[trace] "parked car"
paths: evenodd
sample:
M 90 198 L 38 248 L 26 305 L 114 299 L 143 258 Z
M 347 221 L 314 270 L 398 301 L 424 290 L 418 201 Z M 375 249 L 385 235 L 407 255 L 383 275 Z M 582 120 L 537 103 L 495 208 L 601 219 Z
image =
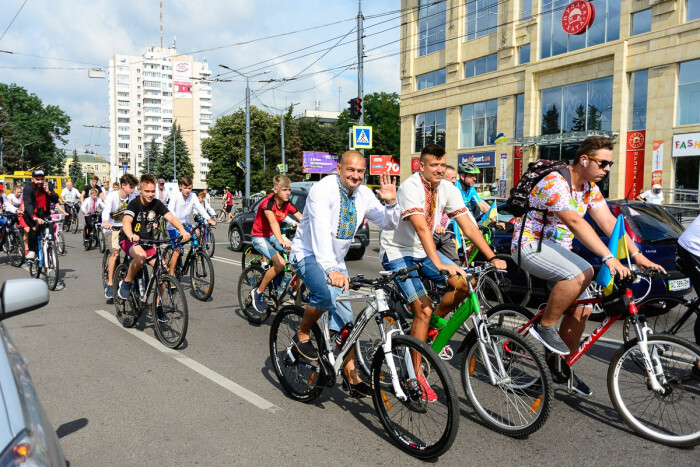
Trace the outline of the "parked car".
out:
M 685 296 L 692 291 L 690 283 L 683 280 L 687 277 L 679 271 L 675 261 L 677 240 L 684 230 L 683 226 L 662 206 L 638 202 L 629 202 L 625 200 L 608 200 L 608 204 L 615 217 L 623 213 L 626 223 L 627 233 L 646 257 L 663 267 L 669 274 L 668 278 L 657 277 L 653 282 L 649 296 L 669 293 L 679 296 Z M 514 223 L 522 220 L 513 218 L 506 203 L 498 206 L 498 220 L 505 223 L 506 229 L 495 229 L 494 250 L 497 254 L 510 254 L 511 243 Z M 572 249 L 597 269 L 601 263 L 601 259 L 575 238 Z M 547 283 L 532 276 L 532 295 L 541 302 L 548 294 Z M 590 223 L 603 242 L 607 245 L 609 238 L 592 220 L 588 214 L 584 218 Z M 639 296 L 647 291 L 647 284 L 634 284 L 631 289 Z
M 66 462 L 56 432 L 51 425 L 37 396 L 30 376 L 25 363 L 8 334 L 4 325 L 0 324 L 0 335 L 2 342 L 0 354 L 0 465 L 32 465 L 65 466 Z M 46 283 L 37 279 L 15 279 L 5 281 L 0 292 L 0 321 L 46 305 L 49 301 L 49 293 Z
M 252 242 L 251 233 L 258 207 L 262 199 L 259 199 L 250 209 L 244 208 L 233 216 L 231 223 L 229 225 L 228 235 L 231 248 L 235 251 L 243 251 L 244 245 Z M 346 256 L 346 260 L 359 260 L 364 256 L 366 249 L 370 242 L 370 233 L 367 220 L 363 219 L 362 224 L 354 236 L 349 252 Z M 309 190 L 301 187 L 293 187 L 291 191 L 290 202 L 301 212 L 303 212 Z

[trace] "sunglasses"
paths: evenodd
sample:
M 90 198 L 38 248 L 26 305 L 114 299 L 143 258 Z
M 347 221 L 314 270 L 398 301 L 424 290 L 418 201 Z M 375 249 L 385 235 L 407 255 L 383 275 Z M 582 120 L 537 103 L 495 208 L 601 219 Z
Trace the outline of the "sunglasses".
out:
M 586 155 L 587 158 L 594 161 L 598 164 L 600 169 L 604 169 L 607 167 L 612 167 L 614 163 L 613 161 L 603 160 L 598 159 L 592 156 Z

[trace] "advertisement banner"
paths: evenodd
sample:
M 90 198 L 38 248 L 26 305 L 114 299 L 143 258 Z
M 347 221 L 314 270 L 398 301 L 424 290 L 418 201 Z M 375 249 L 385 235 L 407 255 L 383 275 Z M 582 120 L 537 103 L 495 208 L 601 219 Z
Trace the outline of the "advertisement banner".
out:
M 175 62 L 173 66 L 173 98 L 192 98 L 192 83 L 191 79 L 192 75 L 192 64 L 189 62 Z
M 500 174 L 499 179 L 501 180 L 505 180 L 506 178 L 507 166 L 507 154 L 502 152 L 500 160 L 501 161 L 500 166 Z
M 658 140 L 653 142 L 652 165 L 652 171 L 662 171 L 662 164 L 664 148 L 663 145 L 663 140 Z
M 652 174 L 652 185 L 654 184 L 658 184 L 662 185 L 662 171 L 653 171 Z
M 522 175 L 523 165 L 523 150 L 521 146 L 514 146 L 513 177 L 513 187 L 515 187 Z
M 388 155 L 370 155 L 370 175 L 379 175 L 383 174 L 396 175 L 400 175 L 400 168 L 399 161 L 392 156 Z
M 645 130 L 629 132 L 627 136 L 626 170 L 625 185 L 625 192 L 628 199 L 634 199 L 640 194 L 643 188 L 643 182 L 645 149 Z
M 337 168 L 337 157 L 325 152 L 319 152 L 303 151 L 303 173 L 315 173 L 328 174 L 336 172 Z
M 700 133 L 689 133 L 687 134 L 683 134 L 673 135 L 672 157 L 695 156 L 700 155 Z
M 458 165 L 461 165 L 464 161 L 468 161 L 474 163 L 478 167 L 496 167 L 496 162 L 495 151 L 489 151 L 487 152 L 481 152 L 461 154 L 458 155 Z
M 412 158 L 411 161 L 411 171 L 412 173 L 420 171 L 420 158 Z

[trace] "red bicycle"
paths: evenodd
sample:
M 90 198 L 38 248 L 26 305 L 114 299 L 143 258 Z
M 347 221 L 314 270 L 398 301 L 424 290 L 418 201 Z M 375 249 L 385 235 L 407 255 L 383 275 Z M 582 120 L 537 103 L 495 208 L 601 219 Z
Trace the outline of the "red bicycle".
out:
M 681 338 L 668 334 L 654 334 L 643 315 L 639 314 L 629 284 L 643 279 L 650 283 L 656 271 L 642 272 L 633 272 L 631 278 L 617 281 L 615 291 L 609 296 L 574 301 L 574 305 L 599 304 L 607 315 L 600 324 L 580 345 L 576 351 L 565 358 L 554 358 L 549 369 L 555 381 L 568 382 L 568 390 L 573 390 L 573 372 L 571 368 L 619 318 L 626 317 L 634 336 L 617 351 L 610 362 L 607 374 L 608 393 L 617 412 L 629 427 L 643 437 L 665 445 L 681 447 L 700 445 L 700 380 L 693 371 L 693 367 L 700 361 L 700 347 Z M 524 307 L 512 304 L 503 304 L 488 310 L 489 323 L 513 329 L 524 336 L 536 321 L 543 315 L 544 309 L 535 314 Z

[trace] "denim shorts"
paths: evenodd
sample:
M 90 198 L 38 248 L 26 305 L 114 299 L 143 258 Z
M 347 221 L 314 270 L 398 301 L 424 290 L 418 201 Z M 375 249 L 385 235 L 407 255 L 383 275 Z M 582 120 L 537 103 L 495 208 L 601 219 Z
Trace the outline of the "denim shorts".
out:
M 305 285 L 309 293 L 309 306 L 314 309 L 320 311 L 326 311 L 330 312 L 329 324 L 329 329 L 335 331 L 339 331 L 345 324 L 353 321 L 353 314 L 349 301 L 336 302 L 337 296 L 347 296 L 348 293 L 339 288 L 327 284 L 327 276 L 322 268 L 317 262 L 314 255 L 306 257 L 299 261 L 291 260 L 291 264 L 297 274 L 301 279 Z M 340 272 L 347 275 L 347 270 L 341 270 Z
M 268 260 L 271 260 L 272 257 L 279 252 L 283 253 L 286 251 L 280 244 L 277 240 L 274 235 L 269 237 L 252 237 L 252 244 L 254 248 Z
M 167 229 L 167 231 L 171 240 L 176 238 L 180 235 L 178 230 L 176 229 Z M 190 234 L 193 228 L 193 226 L 192 225 L 188 223 L 184 223 L 183 225 L 185 229 Z M 179 248 L 179 245 L 177 245 L 173 242 L 171 242 L 171 247 L 174 248 Z
M 385 253 L 382 259 L 382 264 L 385 270 L 389 270 L 393 272 L 421 263 L 423 265 L 419 271 L 412 271 L 406 281 L 398 281 L 396 282 L 409 303 L 411 303 L 428 294 L 420 278 L 422 277 L 432 281 L 441 286 L 446 285 L 446 277 L 441 275 L 439 271 L 428 257 L 420 258 L 406 256 L 389 262 Z M 444 265 L 454 264 L 454 262 L 438 251 L 437 254 Z

